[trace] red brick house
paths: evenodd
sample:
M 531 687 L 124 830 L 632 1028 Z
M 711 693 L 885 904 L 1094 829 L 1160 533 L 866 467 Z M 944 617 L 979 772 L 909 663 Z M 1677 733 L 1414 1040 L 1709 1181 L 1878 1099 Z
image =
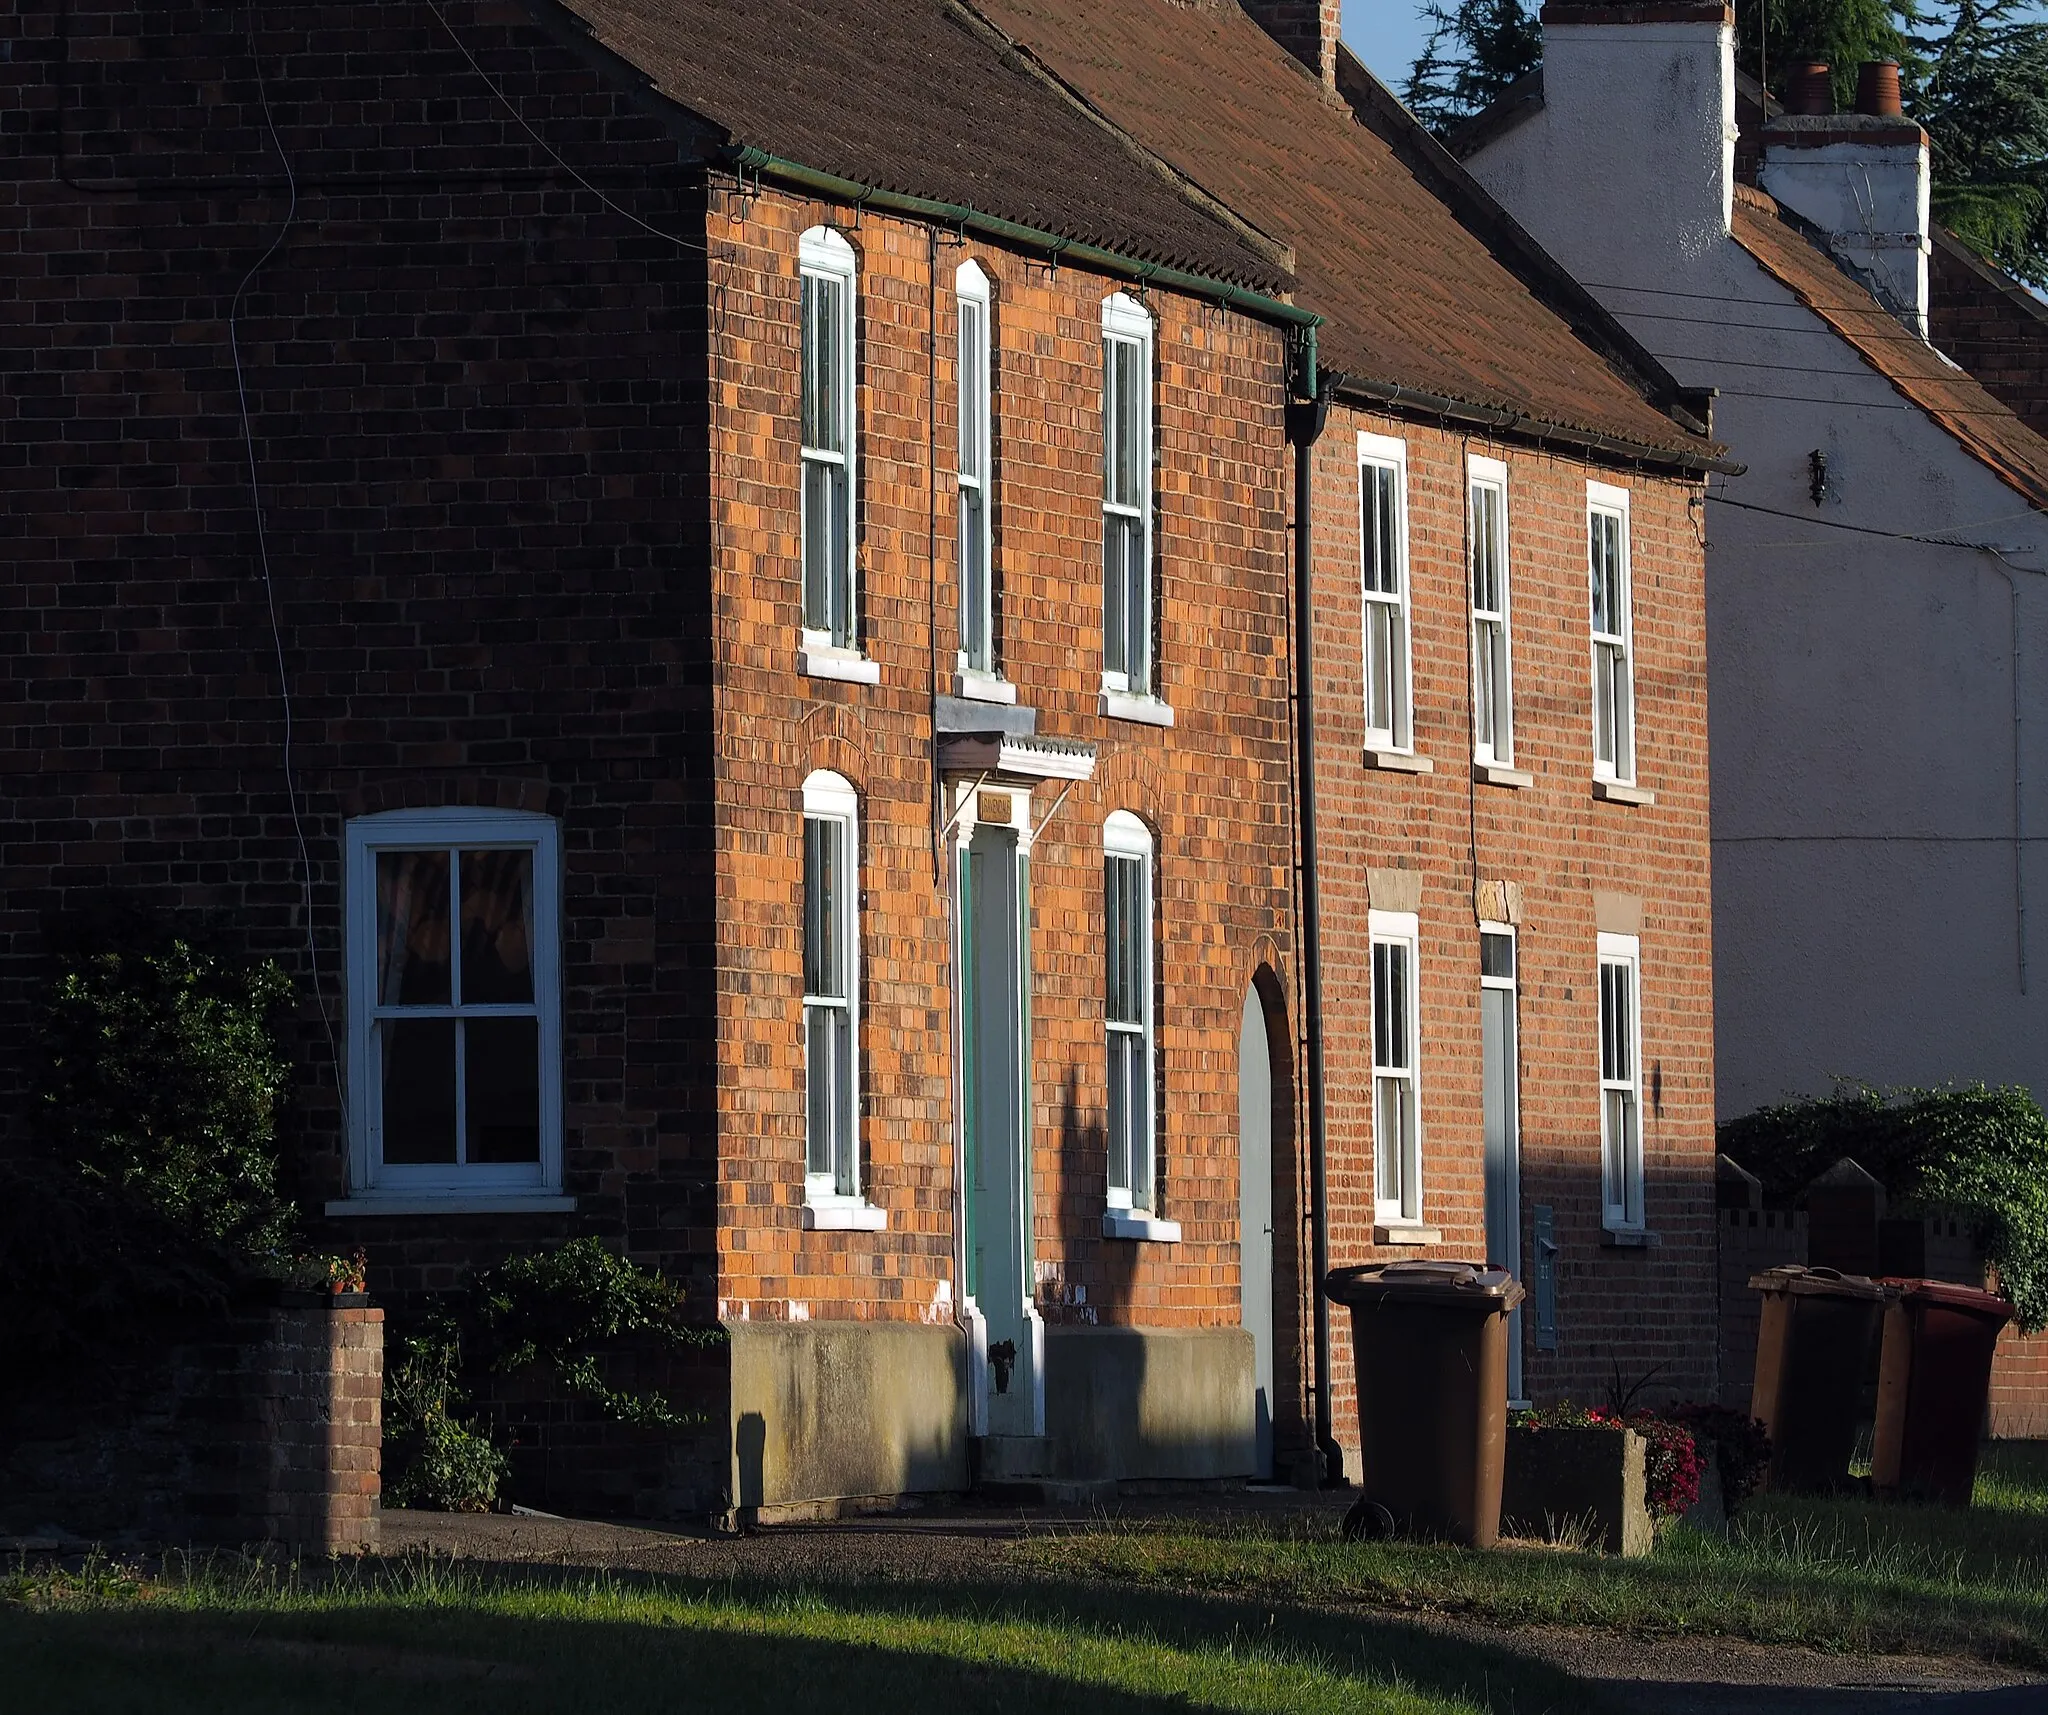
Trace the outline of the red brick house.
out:
M 1337 41 L 1335 4 L 1181 4 L 1168 0 L 985 0 L 988 13 L 1139 140 L 1294 248 L 1301 301 L 1323 313 L 1324 414 L 1296 420 L 1297 519 L 1309 542 L 1325 1158 L 1284 1163 L 1277 1189 L 1275 1331 L 1260 1360 L 1274 1397 L 1281 1467 L 1332 1436 L 1357 1468 L 1348 1329 L 1325 1330 L 1314 1293 L 1286 1290 L 1323 1265 L 1417 1256 L 1492 1257 L 1527 1281 L 1511 1385 L 1526 1397 L 1603 1399 L 1609 1384 L 1656 1372 L 1652 1396 L 1712 1397 L 1715 1387 L 1712 995 L 1701 510 L 1707 472 L 1722 466 L 1698 397 L 1683 395 L 1646 351 L 1528 239 Z M 1246 1235 L 1246 1304 L 1263 1261 Z
M 397 1312 L 501 1253 L 593 1232 L 670 1271 L 733 1333 L 712 1467 L 639 1454 L 556 1481 L 560 1498 L 661 1510 L 966 1487 L 971 1436 L 989 1474 L 1073 1481 L 1237 1476 L 1252 1466 L 1252 1343 L 1238 1323 L 1237 1059 L 1248 997 L 1297 990 L 1284 408 L 1312 380 L 1314 315 L 1293 306 L 1287 253 L 931 0 L 805 8 L 582 0 L 574 7 L 366 0 L 317 10 L 86 7 L 13 16 L 8 31 L 8 584 L 22 644 L 9 658 L 4 1013 L 20 1022 L 49 917 L 106 888 L 209 917 L 245 951 L 286 961 L 300 982 L 299 1189 Z
M 702 1448 L 628 1441 L 547 1472 L 554 1504 L 765 1509 L 967 1484 L 977 1474 L 1070 1485 L 1314 1473 L 1351 1439 L 1349 1361 L 1315 1290 L 1324 1264 L 1414 1253 L 1527 1259 L 1526 1391 L 1593 1393 L 1617 1366 L 1712 1390 L 1711 1002 L 1698 488 L 1715 452 L 1666 376 L 1539 255 L 1336 47 L 1332 5 L 1295 65 L 1233 6 L 1013 0 L 717 7 L 694 0 L 390 0 L 240 13 L 89 3 L 7 24 L 9 373 L 0 433 L 20 648 L 9 656 L 2 1018 L 22 1019 L 52 916 L 109 889 L 197 915 L 299 979 L 298 1188 L 336 1245 L 363 1244 L 394 1320 L 478 1262 L 588 1232 L 672 1273 L 733 1340 L 696 1385 L 713 1421 Z

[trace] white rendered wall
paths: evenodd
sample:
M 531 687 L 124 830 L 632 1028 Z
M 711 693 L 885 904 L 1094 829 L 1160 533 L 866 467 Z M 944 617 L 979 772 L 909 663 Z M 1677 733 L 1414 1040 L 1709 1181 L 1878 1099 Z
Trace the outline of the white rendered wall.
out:
M 1837 252 L 1878 280 L 1893 306 L 1913 318 L 1915 329 L 1925 334 L 1928 309 L 1931 217 L 1931 177 L 1929 151 L 1923 134 L 1917 143 L 1836 143 L 1815 147 L 1773 146 L 1772 134 L 1805 125 L 1824 126 L 1831 131 L 1864 127 L 1895 133 L 1904 128 L 1900 122 L 1843 115 L 1777 121 L 1766 131 L 1759 185 L 1772 196 L 1831 235 Z
M 1714 248 L 1728 232 L 1736 127 L 1731 27 L 1703 22 L 1621 26 L 1549 26 L 1544 34 L 1544 107 L 1466 164 L 1535 237 L 1588 281 L 1654 283 Z
M 1553 84 L 1547 62 L 1543 113 L 1490 142 L 1468 165 L 1687 385 L 1719 387 L 1715 431 L 1749 473 L 1713 481 L 1707 517 L 1718 1108 L 1725 1117 L 1850 1076 L 1884 1084 L 1980 1079 L 2023 1082 L 2048 1099 L 2048 650 L 2048 521 L 1906 400 L 1726 235 L 1694 245 L 1705 197 L 1688 189 L 1679 220 L 1652 207 L 1654 180 L 1628 167 L 1633 144 L 1597 84 Z M 1607 88 L 1639 88 L 1675 71 L 1668 42 L 1622 40 L 1650 28 L 1608 26 Z M 1809 491 L 1812 451 L 1826 458 L 1829 490 L 1818 506 Z M 1577 88 L 1592 112 L 1560 117 L 1557 93 Z M 2012 570 L 1981 548 L 1901 541 L 1915 535 L 2001 548 Z M 1710 112 L 1678 128 L 1703 153 Z M 1714 80 L 1687 71 L 1668 87 L 1711 88 Z M 1628 239 L 1654 229 L 1667 233 L 1661 250 Z M 2024 945 L 2019 923 L 2022 886 L 2032 913 Z

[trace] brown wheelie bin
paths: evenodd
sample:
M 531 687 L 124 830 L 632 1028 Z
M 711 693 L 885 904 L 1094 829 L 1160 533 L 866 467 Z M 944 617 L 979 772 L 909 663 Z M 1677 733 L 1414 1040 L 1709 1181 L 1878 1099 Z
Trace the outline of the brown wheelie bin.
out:
M 1877 1281 L 1829 1269 L 1787 1265 L 1756 1275 L 1747 1284 L 1764 1293 L 1750 1413 L 1763 1424 L 1773 1443 L 1768 1486 L 1781 1492 L 1830 1493 L 1848 1488 L 1864 1388 L 1890 1292 Z
M 1329 1297 L 1351 1311 L 1364 1495 L 1344 1522 L 1352 1538 L 1394 1531 L 1488 1548 L 1498 1539 L 1506 1431 L 1508 1313 L 1525 1295 L 1508 1272 L 1463 1262 L 1416 1261 L 1332 1270 L 1325 1285 Z
M 2005 1299 L 1976 1287 L 1921 1279 L 1885 1281 L 1897 1294 L 1885 1312 L 1871 1483 L 1877 1494 L 1968 1507 L 1972 1499 L 1981 1437 L 1987 1410 L 1994 1347 L 2015 1310 Z

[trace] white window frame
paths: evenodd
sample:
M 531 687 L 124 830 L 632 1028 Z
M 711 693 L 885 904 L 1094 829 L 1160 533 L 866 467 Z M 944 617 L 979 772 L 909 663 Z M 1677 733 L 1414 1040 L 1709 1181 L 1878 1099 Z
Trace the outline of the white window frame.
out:
M 956 480 L 959 557 L 960 674 L 990 680 L 1000 677 L 995 652 L 993 538 L 994 449 L 992 440 L 993 342 L 991 284 L 986 273 L 971 259 L 955 270 L 958 449 Z
M 1153 660 L 1152 519 L 1154 500 L 1153 462 L 1154 360 L 1155 323 L 1143 305 L 1123 292 L 1107 296 L 1102 305 L 1104 462 L 1103 473 L 1103 549 L 1104 591 L 1102 688 L 1105 695 L 1153 700 L 1157 694 L 1157 663 Z M 1143 385 L 1133 448 L 1138 488 L 1137 496 L 1114 500 L 1117 455 L 1124 426 L 1113 396 L 1113 352 L 1121 346 L 1138 351 Z M 1120 526 L 1135 536 L 1137 575 L 1132 579 L 1125 568 L 1127 591 L 1137 594 L 1139 612 L 1130 614 L 1128 596 L 1122 604 L 1123 651 L 1120 657 L 1112 655 L 1111 619 L 1119 604 L 1113 596 L 1112 535 Z
M 881 1230 L 886 1213 L 869 1202 L 863 1193 L 860 916 L 861 878 L 858 793 L 849 781 L 832 771 L 819 770 L 806 777 L 802 792 L 804 865 L 799 887 L 799 941 L 803 963 L 802 1035 L 805 1193 L 803 1226 L 821 1230 Z M 845 994 L 816 996 L 810 992 L 808 964 L 809 898 L 808 843 L 813 822 L 836 830 L 842 879 L 836 919 L 828 928 L 837 941 Z M 846 1121 L 846 1135 L 827 1138 L 828 1165 L 821 1171 L 812 1169 L 812 1012 L 826 1009 L 843 1013 L 847 1049 L 844 1092 L 837 1104 Z
M 1420 1105 L 1419 971 L 1420 921 L 1416 913 L 1369 910 L 1372 1077 L 1374 1204 L 1376 1225 L 1415 1228 L 1423 1225 L 1423 1134 Z M 1405 963 L 1407 986 L 1400 1025 L 1405 1033 L 1408 1065 L 1402 1069 L 1390 1059 L 1382 1063 L 1381 949 L 1398 950 Z M 1393 1196 L 1386 1195 L 1384 1166 L 1390 1158 L 1386 1128 L 1385 1098 L 1396 1084 L 1405 1089 L 1405 1124 L 1392 1144 L 1401 1179 Z
M 837 426 L 842 450 L 810 446 L 805 410 L 799 400 L 800 481 L 799 490 L 802 635 L 805 651 L 829 658 L 859 656 L 858 495 L 858 298 L 857 259 L 851 244 L 839 233 L 821 225 L 804 231 L 798 243 L 801 281 L 822 280 L 840 285 L 838 386 L 842 417 Z M 810 570 L 812 548 L 818 523 L 810 514 L 811 471 L 817 467 L 837 467 L 843 471 L 844 509 L 844 563 L 838 570 L 844 591 L 827 590 L 825 613 L 813 612 Z M 800 388 L 811 367 L 812 317 L 800 308 Z M 832 611 L 835 593 L 843 597 L 843 623 L 834 625 Z
M 1361 431 L 1358 435 L 1362 693 L 1366 749 L 1405 755 L 1414 753 L 1407 446 L 1401 439 Z M 1376 485 L 1381 473 L 1391 473 L 1394 513 L 1392 574 L 1397 588 L 1390 594 L 1372 586 L 1376 544 L 1367 515 L 1368 484 Z M 1384 706 L 1375 690 L 1374 637 L 1376 623 L 1385 627 L 1388 669 Z
M 1474 456 L 1468 459 L 1468 516 L 1471 541 L 1470 587 L 1473 673 L 1474 761 L 1482 766 L 1513 767 L 1514 757 L 1514 711 L 1512 658 L 1510 514 L 1507 465 L 1502 460 Z M 1480 563 L 1487 544 L 1481 526 L 1481 495 L 1497 499 L 1497 538 L 1491 574 L 1493 606 L 1484 605 Z
M 1599 933 L 1596 1002 L 1599 1008 L 1601 1120 L 1600 1125 L 1603 1227 L 1616 1232 L 1640 1232 L 1645 1228 L 1641 1028 L 1641 955 L 1638 935 Z M 1627 998 L 1629 1016 L 1619 1043 L 1610 1041 L 1609 984 L 1618 979 Z M 1616 1128 L 1617 1108 L 1622 1109 L 1623 1126 Z M 1617 1061 L 1613 1051 L 1617 1046 L 1627 1058 Z
M 346 825 L 344 838 L 347 1044 L 351 1197 L 328 1212 L 354 1213 L 401 1206 L 426 1212 L 453 1206 L 570 1208 L 574 1203 L 561 1198 L 562 1104 L 560 833 L 558 821 L 544 814 L 456 806 L 435 810 L 394 811 L 353 818 Z M 532 1006 L 466 1006 L 459 1004 L 459 982 L 448 1006 L 389 1008 L 378 1003 L 376 864 L 380 851 L 445 851 L 511 850 L 532 852 Z M 385 1164 L 382 1158 L 382 1085 L 376 1024 L 385 1016 L 455 1017 L 526 1016 L 537 1020 L 539 1159 L 534 1163 Z M 457 1156 L 465 1148 L 462 1097 L 467 1070 L 458 1046 Z M 451 886 L 459 887 L 459 865 L 451 858 Z M 450 918 L 459 923 L 459 899 Z
M 1158 1140 L 1155 1024 L 1153 997 L 1157 931 L 1155 878 L 1156 848 L 1150 829 L 1130 811 L 1115 811 L 1104 820 L 1104 972 L 1105 1068 L 1111 1090 L 1115 1086 L 1107 1065 L 1135 1038 L 1144 1108 L 1142 1136 L 1119 1136 L 1113 1097 L 1107 1105 L 1107 1207 L 1113 1211 L 1150 1215 L 1158 1206 L 1157 1163 Z M 1140 1015 L 1136 1021 L 1117 1021 L 1110 1017 L 1110 961 L 1115 952 L 1110 920 L 1109 865 L 1116 861 L 1136 866 L 1144 935 L 1140 937 L 1139 966 L 1133 977 Z
M 1597 482 L 1587 481 L 1587 534 L 1593 692 L 1593 751 L 1595 779 L 1627 785 L 1635 782 L 1637 769 L 1635 692 L 1633 684 L 1631 502 L 1629 490 Z M 1618 565 L 1619 629 L 1602 632 L 1592 592 L 1596 575 L 1593 546 L 1596 519 L 1618 520 L 1619 561 Z M 1611 683 L 1616 692 L 1613 721 L 1603 718 L 1603 686 Z M 1603 757 L 1603 747 L 1613 753 Z

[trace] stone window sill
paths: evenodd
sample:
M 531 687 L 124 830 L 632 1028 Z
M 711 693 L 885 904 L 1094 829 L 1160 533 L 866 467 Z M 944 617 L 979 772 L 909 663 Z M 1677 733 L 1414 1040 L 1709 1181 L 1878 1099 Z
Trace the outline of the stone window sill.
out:
M 804 675 L 843 682 L 873 685 L 879 683 L 879 663 L 864 657 L 857 651 L 843 648 L 806 644 L 801 650 L 801 665 Z
M 1015 705 L 1018 695 L 1016 686 L 999 675 L 964 669 L 956 675 L 954 694 L 964 699 L 994 704 Z
M 1101 694 L 1099 713 L 1109 718 L 1168 728 L 1175 726 L 1175 710 L 1168 704 L 1158 698 L 1105 689 Z
M 1630 1249 L 1637 1248 L 1656 1248 L 1661 1246 L 1661 1235 L 1646 1229 L 1603 1227 L 1601 1245 L 1606 1248 Z
M 1592 791 L 1597 799 L 1638 807 L 1654 806 L 1656 799 L 1654 792 L 1632 784 L 1595 778 Z
M 1375 1223 L 1373 1230 L 1373 1241 L 1376 1245 L 1391 1246 L 1425 1246 L 1443 1243 L 1442 1230 L 1418 1223 L 1401 1222 L 1397 1223 Z
M 1160 1218 L 1141 1211 L 1124 1209 L 1105 1210 L 1103 1218 L 1103 1236 L 1107 1238 L 1169 1243 L 1181 1242 L 1182 1233 L 1180 1222 Z
M 330 1218 L 409 1216 L 570 1213 L 578 1206 L 575 1197 L 538 1193 L 494 1194 L 455 1191 L 446 1193 L 370 1194 L 326 1202 L 323 1213 Z
M 887 1210 L 858 1199 L 850 1199 L 808 1203 L 803 1206 L 801 1224 L 803 1230 L 879 1232 L 887 1229 Z
M 1480 762 L 1474 764 L 1474 777 L 1478 782 L 1507 788 L 1520 789 L 1532 787 L 1534 783 L 1534 774 L 1504 764 Z
M 1368 768 L 1418 775 L 1428 775 L 1434 772 L 1433 760 L 1408 751 L 1378 746 L 1367 746 L 1364 751 L 1364 762 Z

